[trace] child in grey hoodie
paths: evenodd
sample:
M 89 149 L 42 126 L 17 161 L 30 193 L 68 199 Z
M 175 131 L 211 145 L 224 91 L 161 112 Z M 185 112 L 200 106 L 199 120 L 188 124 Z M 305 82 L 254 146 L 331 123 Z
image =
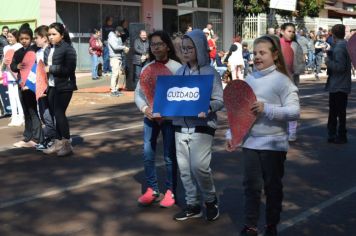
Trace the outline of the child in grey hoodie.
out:
M 184 59 L 187 63 L 177 71 L 176 75 L 214 75 L 214 79 L 213 86 L 208 114 L 200 113 L 198 117 L 177 117 L 173 118 L 173 123 L 176 127 L 175 133 L 177 160 L 181 175 L 181 179 L 185 190 L 187 207 L 181 212 L 175 215 L 174 219 L 180 221 L 192 218 L 197 218 L 202 216 L 199 195 L 198 191 L 201 191 L 206 207 L 206 218 L 210 221 L 217 219 L 219 215 L 218 205 L 215 187 L 213 181 L 210 165 L 214 134 L 217 127 L 217 117 L 216 112 L 223 108 L 223 91 L 220 76 L 216 70 L 210 65 L 207 40 L 202 30 L 194 30 L 184 36 L 182 42 L 182 51 Z

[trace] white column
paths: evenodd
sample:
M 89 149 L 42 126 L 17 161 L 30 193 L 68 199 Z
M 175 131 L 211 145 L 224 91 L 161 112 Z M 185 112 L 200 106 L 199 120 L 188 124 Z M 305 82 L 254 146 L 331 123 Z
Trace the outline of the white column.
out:
M 40 18 L 38 24 L 37 22 L 37 26 L 42 25 L 48 25 L 54 22 L 56 22 L 56 1 L 54 0 L 40 0 L 40 11 L 39 9 L 40 14 Z
M 145 0 L 143 1 L 142 2 L 142 11 L 143 21 L 146 25 L 148 31 L 151 32 L 154 30 L 159 30 L 163 29 L 163 25 L 162 20 L 163 22 L 163 17 L 162 0 Z
M 223 3 L 223 46 L 224 50 L 228 50 L 229 49 L 233 39 L 234 35 L 234 26 L 233 7 L 233 0 L 224 0 Z

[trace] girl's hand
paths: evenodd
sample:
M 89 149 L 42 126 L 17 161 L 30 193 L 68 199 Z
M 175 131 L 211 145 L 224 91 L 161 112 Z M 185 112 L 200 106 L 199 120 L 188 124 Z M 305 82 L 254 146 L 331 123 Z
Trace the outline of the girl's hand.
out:
M 252 105 L 251 110 L 256 116 L 261 114 L 264 110 L 264 103 L 262 102 L 257 101 Z
M 230 139 L 226 140 L 225 149 L 229 152 L 235 151 L 237 147 L 235 146 L 233 146 L 232 141 L 233 140 Z
M 20 63 L 16 66 L 18 67 L 16 68 L 20 70 L 25 68 L 25 67 L 24 63 Z
M 152 109 L 149 107 L 147 107 L 144 112 L 145 115 L 148 119 L 152 120 L 154 118 L 152 113 Z
M 206 113 L 204 112 L 200 112 L 198 115 L 199 118 L 206 118 Z

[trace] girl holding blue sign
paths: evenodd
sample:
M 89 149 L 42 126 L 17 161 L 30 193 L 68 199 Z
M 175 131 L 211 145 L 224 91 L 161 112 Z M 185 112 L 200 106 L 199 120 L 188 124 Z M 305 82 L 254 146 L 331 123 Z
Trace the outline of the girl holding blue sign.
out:
M 262 187 L 266 196 L 266 225 L 264 235 L 267 236 L 277 235 L 277 225 L 280 220 L 280 213 L 282 209 L 283 189 L 282 179 L 284 174 L 284 164 L 289 146 L 288 141 L 288 121 L 299 119 L 300 109 L 297 87 L 293 83 L 289 76 L 282 52 L 281 46 L 278 37 L 266 35 L 259 38 L 254 41 L 254 70 L 245 80 L 255 93 L 257 100 L 252 106 L 251 110 L 257 117 L 255 122 L 242 142 L 243 162 L 243 172 L 244 178 L 243 182 L 245 202 L 244 210 L 245 218 L 245 225 L 240 235 L 258 236 L 257 224 L 259 219 L 259 215 Z M 230 129 L 226 135 L 227 140 L 225 148 L 229 151 L 234 151 L 237 147 L 232 144 L 232 139 Z
M 218 201 L 210 166 L 212 151 L 212 145 L 215 132 L 217 125 L 217 116 L 216 112 L 223 108 L 223 92 L 221 80 L 219 74 L 210 64 L 207 39 L 202 30 L 194 30 L 183 36 L 182 45 L 183 58 L 187 63 L 179 69 L 176 75 L 182 75 L 186 76 L 193 75 L 214 75 L 213 85 L 208 114 L 202 113 L 195 117 L 173 117 L 173 123 L 175 126 L 175 137 L 178 167 L 179 165 L 180 175 L 185 191 L 185 196 L 187 206 L 179 213 L 174 216 L 174 220 L 181 221 L 191 218 L 197 218 L 202 216 L 202 209 L 200 203 L 200 193 L 201 191 L 206 208 L 206 219 L 210 221 L 216 220 L 219 216 Z
M 142 69 L 140 76 L 140 80 L 135 90 L 135 102 L 137 106 L 144 115 L 144 144 L 143 157 L 146 181 L 147 189 L 138 199 L 139 205 L 148 206 L 160 200 L 160 207 L 172 207 L 175 203 L 175 193 L 177 178 L 177 168 L 174 138 L 174 128 L 172 124 L 172 120 L 166 118 L 157 120 L 153 118 L 152 109 L 153 97 L 151 96 L 155 88 L 152 84 L 155 84 L 156 77 L 159 75 L 174 75 L 181 65 L 177 56 L 172 42 L 168 34 L 163 31 L 156 31 L 149 36 L 150 45 L 149 50 L 150 58 L 154 59 Z M 166 170 L 166 192 L 162 200 L 159 199 L 160 195 L 157 178 L 155 163 L 155 158 L 157 139 L 161 131 L 163 138 L 164 159 Z M 142 83 L 143 79 L 153 83 Z
M 21 89 L 20 98 L 24 113 L 25 123 L 25 129 L 23 135 L 25 137 L 21 141 L 14 143 L 14 147 L 34 147 L 39 143 L 43 141 L 43 132 L 40 119 L 39 118 L 37 110 L 37 103 L 35 93 L 25 84 Z M 19 81 L 21 81 L 21 75 L 20 70 L 27 66 L 22 62 L 24 58 L 26 53 L 35 51 L 35 47 L 31 45 L 33 37 L 33 33 L 31 29 L 27 26 L 21 26 L 19 32 L 19 40 L 23 47 L 17 50 L 14 55 L 11 65 L 11 70 L 17 73 Z

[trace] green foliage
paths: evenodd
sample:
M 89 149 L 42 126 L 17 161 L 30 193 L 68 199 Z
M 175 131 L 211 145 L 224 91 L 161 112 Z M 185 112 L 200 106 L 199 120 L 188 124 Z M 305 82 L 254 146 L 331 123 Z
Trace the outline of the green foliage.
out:
M 308 16 L 313 17 L 317 17 L 319 13 L 325 2 L 325 0 L 297 0 L 297 10 L 294 12 L 279 10 L 276 11 L 278 15 L 285 16 L 290 16 L 292 15 L 300 17 Z M 245 16 L 249 14 L 268 13 L 269 11 L 269 0 L 234 0 L 234 11 L 236 15 L 240 15 Z

